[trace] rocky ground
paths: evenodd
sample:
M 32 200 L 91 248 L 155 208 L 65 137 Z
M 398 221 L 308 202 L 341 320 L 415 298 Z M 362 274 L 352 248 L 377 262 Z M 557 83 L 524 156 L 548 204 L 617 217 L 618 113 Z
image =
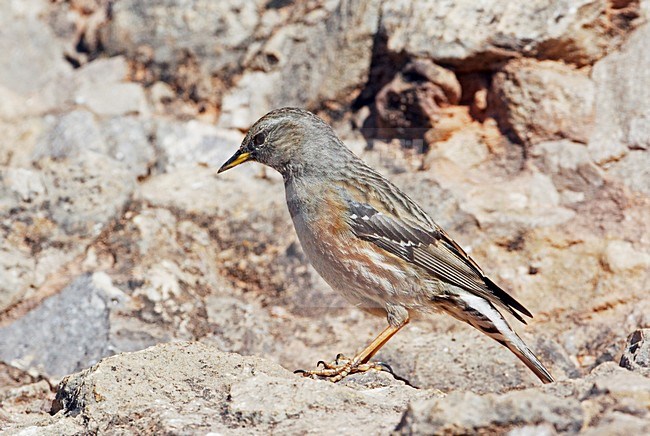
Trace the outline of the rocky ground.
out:
M 507 2 L 346 0 L 66 0 L 9 0 L 0 2 L 0 382 L 0 429 L 9 434 L 162 433 L 369 433 L 426 434 L 507 433 L 512 435 L 583 434 L 642 434 L 650 432 L 650 53 L 649 0 L 511 1 Z M 279 177 L 251 163 L 217 177 L 214 170 L 235 150 L 251 123 L 272 108 L 289 105 L 311 109 L 333 124 L 345 143 L 412 196 L 471 253 L 487 272 L 536 314 L 532 322 L 517 329 L 559 381 L 545 387 L 504 348 L 444 315 L 410 324 L 378 354 L 409 385 L 384 373 L 356 375 L 338 384 L 304 379 L 290 372 L 362 348 L 386 323 L 360 312 L 332 292 L 308 265 L 293 231 Z

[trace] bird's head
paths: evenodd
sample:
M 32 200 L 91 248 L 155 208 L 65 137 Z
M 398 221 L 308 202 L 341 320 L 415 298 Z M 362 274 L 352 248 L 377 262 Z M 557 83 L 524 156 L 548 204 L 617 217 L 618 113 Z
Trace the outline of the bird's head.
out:
M 284 176 L 309 169 L 325 167 L 331 159 L 337 155 L 337 150 L 342 147 L 347 154 L 347 149 L 338 139 L 329 125 L 312 113 L 301 109 L 291 108 L 283 108 L 271 111 L 256 122 L 249 130 L 240 147 L 234 155 L 224 163 L 218 171 L 220 173 L 247 161 L 255 161 L 276 169 Z

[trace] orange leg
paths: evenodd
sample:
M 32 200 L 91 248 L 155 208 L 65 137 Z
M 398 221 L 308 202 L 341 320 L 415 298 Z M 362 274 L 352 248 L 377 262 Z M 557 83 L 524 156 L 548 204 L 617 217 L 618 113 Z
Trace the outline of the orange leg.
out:
M 373 363 L 368 361 L 403 327 L 409 322 L 408 317 L 403 323 L 397 326 L 388 326 L 364 349 L 351 360 L 347 359 L 339 354 L 333 363 L 318 362 L 325 368 L 308 371 L 298 370 L 295 373 L 300 373 L 306 377 L 320 377 L 325 378 L 332 382 L 338 382 L 350 374 L 367 371 L 372 369 L 385 371 L 386 367 L 379 363 Z

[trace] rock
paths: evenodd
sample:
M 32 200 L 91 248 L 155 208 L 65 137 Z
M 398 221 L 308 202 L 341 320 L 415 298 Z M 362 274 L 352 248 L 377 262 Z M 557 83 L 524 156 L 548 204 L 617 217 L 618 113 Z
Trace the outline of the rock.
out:
M 464 71 L 472 71 L 490 69 L 505 60 L 522 56 L 561 60 L 581 66 L 591 64 L 606 54 L 634 24 L 633 20 L 639 16 L 639 3 L 635 1 L 624 1 L 615 6 L 605 0 L 590 0 L 551 2 L 546 0 L 524 1 L 478 3 L 468 0 L 461 1 L 451 0 L 432 2 L 424 0 L 413 2 L 404 0 L 383 3 L 381 26 L 387 37 L 387 48 L 394 53 L 403 52 L 411 56 L 427 56 L 437 63 L 451 66 Z
M 594 85 L 587 76 L 563 64 L 550 61 L 537 62 L 532 60 L 516 60 L 510 62 L 499 72 L 495 75 L 489 101 L 489 107 L 503 130 L 519 142 L 528 145 L 550 140 L 569 139 L 577 142 L 586 143 L 592 130 L 595 94 Z
M 53 8 L 48 8 L 47 13 L 42 16 L 43 21 L 50 27 L 55 34 L 64 44 L 65 58 L 75 69 L 101 56 L 101 44 L 98 38 L 98 29 L 106 25 L 110 18 L 110 3 L 106 0 L 72 0 Z
M 469 326 L 464 325 L 444 313 L 438 316 L 425 317 L 422 322 L 411 325 L 390 341 L 379 353 L 377 359 L 388 363 L 397 375 L 420 389 L 433 389 L 448 393 L 455 392 L 471 392 L 476 394 L 503 393 L 515 389 L 520 389 L 538 386 L 539 381 L 512 353 L 502 346 Z M 561 379 L 575 367 L 557 342 L 549 339 L 543 341 L 544 333 L 541 328 L 519 326 L 513 323 L 512 325 L 556 378 Z M 531 311 L 536 309 L 524 300 Z M 521 295 L 515 294 L 519 300 Z
M 23 370 L 8 364 L 4 362 L 0 362 L 0 374 L 1 390 L 9 389 L 37 382 L 37 377 L 34 376 Z
M 342 105 L 350 104 L 368 80 L 373 42 L 379 25 L 380 9 L 380 0 L 341 0 L 329 18 L 312 29 L 306 43 L 284 54 L 291 60 L 283 68 L 283 78 L 300 76 L 303 80 L 300 86 L 285 80 L 282 82 L 283 94 L 289 97 L 291 101 L 302 106 L 314 108 L 327 103 Z M 309 63 L 299 59 L 311 59 Z M 314 65 L 313 60 L 319 60 Z M 322 35 L 332 36 L 327 38 Z
M 530 153 L 535 160 L 538 167 L 543 172 L 550 175 L 556 188 L 561 191 L 584 192 L 588 193 L 603 185 L 604 179 L 601 169 L 592 162 L 586 145 L 565 140 L 538 143 L 531 148 Z
M 393 429 L 399 420 L 402 409 L 409 400 L 423 395 L 408 387 L 387 391 L 383 388 L 358 391 L 326 382 L 304 379 L 262 359 L 219 352 L 214 348 L 196 343 L 162 344 L 143 351 L 113 356 L 82 372 L 68 377 L 61 382 L 53 408 L 60 420 L 66 414 L 70 414 L 89 431 L 110 431 L 147 432 L 153 430 L 167 432 L 241 432 L 258 434 L 270 431 L 297 433 L 313 431 L 323 434 L 346 432 L 360 427 L 372 432 L 385 432 Z
M 132 174 L 131 179 L 147 174 L 155 159 L 153 146 L 149 138 L 151 131 L 149 123 L 143 120 L 127 116 L 115 116 L 107 119 L 103 119 L 85 109 L 77 109 L 59 116 L 46 118 L 49 126 L 36 144 L 32 153 L 32 158 L 37 161 L 46 157 L 57 159 L 68 158 L 72 161 L 76 161 L 89 152 L 109 158 L 116 171 L 126 171 Z
M 363 134 L 370 139 L 378 139 L 423 140 L 425 132 L 436 125 L 441 117 L 441 107 L 457 104 L 460 98 L 460 85 L 452 72 L 435 64 L 428 59 L 415 59 L 406 65 L 402 71 L 379 91 L 373 106 L 375 114 L 371 114 L 370 122 L 375 128 L 364 123 Z
M 171 173 L 179 169 L 195 168 L 199 165 L 207 165 L 213 168 L 213 172 L 231 156 L 241 143 L 243 135 L 238 131 L 219 128 L 209 124 L 193 120 L 188 122 L 157 122 L 155 132 L 158 150 L 157 169 L 162 172 Z
M 75 160 L 83 160 L 83 164 L 79 166 L 76 162 L 47 159 L 41 161 L 42 172 L 49 188 L 48 198 L 51 202 L 50 214 L 53 220 L 59 226 L 68 234 L 74 234 L 84 237 L 97 236 L 108 222 L 120 215 L 133 191 L 135 183 L 135 177 L 120 164 L 112 159 L 96 153 L 84 152 L 77 156 Z
M 0 121 L 0 134 L 4 140 L 0 142 L 0 160 L 3 166 L 29 168 L 32 164 L 32 157 L 33 151 L 42 136 L 49 126 L 42 118 L 34 118 L 31 117 L 22 119 L 20 123 L 12 122 L 4 122 Z
M 26 427 L 39 422 L 39 418 L 46 416 L 51 407 L 53 396 L 50 385 L 47 380 L 41 380 L 27 383 L 17 387 L 3 386 L 0 390 L 0 400 L 2 404 L 0 411 L 0 422 L 2 427 L 3 433 L 10 433 L 6 431 L 8 427 L 17 427 L 22 430 Z
M 173 99 L 176 95 L 172 87 L 168 84 L 162 81 L 158 81 L 153 84 L 149 89 L 151 99 L 156 103 L 164 103 Z
M 646 427 L 650 428 L 650 388 L 650 378 L 637 373 L 632 373 L 626 370 L 616 366 L 615 362 L 609 362 L 595 369 L 595 376 L 593 379 L 591 388 L 587 398 L 597 401 L 613 401 L 616 405 L 611 409 L 642 418 L 644 418 Z
M 28 203 L 33 202 L 41 202 L 47 193 L 47 189 L 42 174 L 32 169 L 20 168 L 7 168 L 2 175 L 2 180 L 6 189 L 6 193 L 14 197 L 12 201 L 5 196 L 4 201 L 8 205 L 13 205 L 17 202 L 24 202 Z
M 0 204 L 3 214 L 2 237 L 7 241 L 14 241 L 0 252 L 0 270 L 3 276 L 0 288 L 0 310 L 5 310 L 19 301 L 33 296 L 49 277 L 84 251 L 87 245 L 102 232 L 105 226 L 121 214 L 135 187 L 136 176 L 117 161 L 91 149 L 105 146 L 96 125 L 85 126 L 75 123 L 72 117 L 66 121 L 75 127 L 63 128 L 37 147 L 37 153 L 49 153 L 58 157 L 41 157 L 33 169 L 12 169 L 4 171 L 0 191 L 4 200 Z
M 76 70 L 73 79 L 75 84 L 72 103 L 86 108 L 98 116 L 105 117 L 134 114 L 140 114 L 147 115 L 149 111 L 143 87 L 139 84 L 126 81 L 129 71 L 126 59 L 120 55 L 115 57 L 95 60 Z
M 337 383 L 342 386 L 346 386 L 356 390 L 368 390 L 385 389 L 388 391 L 394 391 L 398 392 L 406 385 L 405 380 L 398 379 L 399 375 L 392 374 L 388 371 L 367 371 L 356 375 L 353 377 L 347 377 Z M 444 395 L 440 390 L 434 393 L 441 396 Z
M 85 151 L 102 152 L 104 148 L 103 139 L 101 133 L 99 124 L 95 117 L 89 112 L 85 110 L 75 110 L 57 117 L 49 117 L 48 120 L 51 124 L 50 128 L 40 140 L 33 153 L 33 159 L 38 160 L 45 157 L 49 157 L 57 159 L 69 157 L 75 157 Z
M 647 407 L 650 402 L 649 380 L 641 376 L 627 373 L 610 362 L 600 366 L 584 380 L 574 380 L 556 383 L 547 387 L 508 392 L 503 394 L 489 394 L 480 396 L 469 392 L 454 392 L 443 398 L 412 402 L 397 428 L 398 434 L 459 434 L 488 433 L 531 434 L 525 430 L 539 426 L 545 430 L 551 425 L 551 433 L 573 433 L 604 434 L 606 429 L 614 428 L 613 421 L 621 425 L 616 431 L 643 432 L 650 428 L 649 413 Z M 601 418 L 595 418 L 593 410 L 599 410 Z
M 561 206 L 559 194 L 549 177 L 536 171 L 521 172 L 521 174 L 507 181 L 495 181 L 491 183 L 486 180 L 484 184 L 474 186 L 462 194 L 463 198 L 460 204 L 462 209 L 475 217 L 482 226 L 490 226 L 501 227 L 503 231 L 508 227 L 510 232 L 516 233 L 516 229 L 558 225 L 569 220 L 574 216 L 574 212 Z
M 475 167 L 488 159 L 490 154 L 487 137 L 490 133 L 497 133 L 495 126 L 491 130 L 488 122 L 483 125 L 473 123 L 469 114 L 462 114 L 454 118 L 459 119 L 458 123 L 461 127 L 456 126 L 446 131 L 442 127 L 451 123 L 440 122 L 424 136 L 430 147 L 425 159 L 425 167 L 430 166 L 431 162 L 441 159 L 446 159 L 461 168 L 470 168 Z
M 207 333 L 209 324 L 206 318 L 204 298 L 223 287 L 223 280 L 216 276 L 217 260 L 215 251 L 209 249 L 210 237 L 205 230 L 186 219 L 177 218 L 170 210 L 134 204 L 101 245 L 95 246 L 95 256 L 100 264 L 107 263 L 106 272 L 116 288 L 124 290 L 130 297 L 127 305 L 111 316 L 111 347 L 118 351 L 140 349 L 153 343 L 169 341 L 174 338 L 185 339 L 194 339 Z
M 113 57 L 99 58 L 82 66 L 76 70 L 74 76 L 79 85 L 85 88 L 100 87 L 122 82 L 127 84 L 129 75 L 129 67 L 127 59 L 123 56 L 115 56 Z
M 492 432 L 502 432 L 520 424 L 535 425 L 548 422 L 557 432 L 577 433 L 583 425 L 583 412 L 578 401 L 571 398 L 558 398 L 554 396 L 529 390 L 530 391 L 515 391 L 499 396 L 490 394 L 482 396 L 467 392 L 451 394 L 441 399 L 434 399 L 427 402 L 415 403 L 410 406 L 397 430 L 398 434 L 469 434 L 481 431 Z
M 81 105 L 86 107 L 94 113 L 101 116 L 113 116 L 143 113 L 145 115 L 148 111 L 144 90 L 140 84 L 117 81 L 112 83 L 106 81 L 102 75 L 103 80 L 92 82 L 83 82 L 83 85 L 77 90 L 74 101 L 77 105 Z M 103 67 L 100 71 L 107 68 Z
M 222 108 L 221 127 L 245 128 L 273 107 L 290 105 L 317 108 L 325 101 L 351 102 L 367 81 L 374 35 L 378 27 L 379 0 L 350 0 L 316 3 L 311 8 L 300 4 L 288 5 L 294 14 L 285 13 L 277 8 L 264 8 L 265 1 L 249 2 L 242 1 L 215 4 L 208 1 L 195 2 L 189 7 L 179 0 L 149 0 L 145 3 L 131 1 L 121 2 L 112 8 L 112 18 L 101 35 L 106 52 L 112 55 L 122 54 L 144 66 L 146 81 L 164 79 L 179 88 L 184 98 L 195 101 L 204 101 Z M 224 85 L 234 81 L 236 85 L 221 102 Z M 205 34 L 215 35 L 218 45 L 204 39 Z M 260 88 L 260 82 L 268 85 Z
M 72 436 L 84 433 L 84 427 L 72 418 L 67 418 L 56 419 L 47 415 L 39 415 L 29 415 L 19 416 L 20 420 L 18 423 L 9 425 L 7 433 L 12 434 L 23 435 L 28 434 L 41 436 L 46 436 L 49 434 L 55 434 L 59 435 Z
M 284 102 L 276 102 L 275 93 L 282 79 L 281 72 L 266 72 L 253 71 L 244 73 L 229 92 L 224 95 L 222 103 L 222 114 L 218 124 L 226 128 L 247 129 L 261 116 L 276 106 L 281 107 L 289 104 Z
M 615 180 L 619 180 L 633 190 L 642 193 L 646 195 L 650 195 L 650 149 L 644 150 L 631 150 L 624 156 L 610 163 L 603 164 L 603 166 L 608 176 Z
M 223 116 L 219 125 L 230 128 L 246 129 L 271 109 L 284 106 L 296 106 L 317 109 L 330 107 L 335 111 L 348 107 L 359 94 L 368 80 L 374 40 L 378 27 L 380 2 L 376 0 L 342 0 L 324 3 L 324 10 L 311 11 L 305 18 L 306 23 L 289 24 L 278 28 L 276 33 L 263 44 L 258 51 L 248 55 L 252 70 L 245 71 L 231 92 L 226 93 L 223 102 Z
M 627 42 L 616 52 L 610 54 L 594 65 L 592 77 L 596 86 L 595 121 L 588 148 L 593 160 L 600 164 L 618 160 L 631 150 L 647 150 L 650 145 L 650 111 L 647 104 L 650 98 L 650 57 L 646 43 L 650 37 L 650 24 L 645 24 L 634 31 Z M 632 171 L 627 172 L 623 170 L 625 182 L 632 186 L 638 185 L 639 177 Z M 622 164 L 632 170 L 628 162 Z M 619 165 L 614 164 L 613 168 Z
M 188 168 L 153 177 L 143 184 L 139 198 L 154 206 L 180 210 L 182 218 L 187 216 L 204 223 L 215 240 L 207 239 L 206 244 L 217 244 L 218 251 L 210 251 L 210 256 L 217 256 L 214 261 L 220 273 L 246 292 L 260 293 L 260 297 L 267 301 L 274 300 L 276 304 L 287 304 L 291 309 L 303 314 L 340 305 L 341 299 L 330 296 L 323 300 L 324 288 L 328 289 L 308 265 L 300 248 L 286 206 L 282 183 L 277 177 L 262 179 L 254 177 L 256 164 L 250 164 L 224 175 L 215 176 L 215 170 L 206 168 Z M 210 249 L 208 245 L 199 250 Z M 214 289 L 219 289 L 213 280 Z
M 40 22 L 38 15 L 41 8 L 37 2 L 32 1 L 24 2 L 10 2 L 2 2 L 0 9 L 0 25 L 3 29 L 3 36 L 0 40 L 0 50 L 3 54 L 0 64 L 0 89 L 6 89 L 24 97 L 34 94 L 49 81 L 58 76 L 69 72 L 71 68 L 61 55 L 62 46 L 52 33 L 49 27 Z M 23 44 L 24 41 L 31 41 L 28 45 Z
M 106 52 L 110 55 L 124 54 L 128 58 L 147 65 L 151 81 L 161 77 L 167 77 L 194 98 L 215 102 L 218 98 L 217 90 L 209 77 L 218 77 L 229 71 L 236 70 L 243 59 L 248 43 L 260 21 L 258 12 L 262 7 L 264 2 L 260 0 L 254 2 L 239 0 L 232 2 L 214 2 L 202 0 L 190 4 L 177 0 L 149 0 L 145 1 L 127 0 L 114 4 L 111 9 L 111 18 L 105 27 L 100 30 L 100 39 Z M 209 34 L 213 37 L 205 38 Z
M 620 361 L 620 366 L 633 371 L 637 371 L 642 374 L 650 375 L 650 329 L 639 329 L 635 331 L 628 337 L 626 347 Z
M 102 152 L 115 160 L 125 169 L 136 177 L 140 177 L 147 176 L 151 168 L 160 157 L 156 155 L 151 139 L 149 138 L 151 130 L 149 124 L 145 121 L 129 116 L 116 116 L 107 120 L 102 123 L 101 128 L 104 139 L 104 144 Z
M 58 294 L 43 301 L 39 306 L 11 324 L 0 328 L 0 359 L 18 367 L 52 377 L 60 377 L 87 367 L 108 354 L 108 306 L 110 298 L 94 285 L 90 276 L 83 276 L 78 278 Z
M 270 321 L 266 312 L 250 304 L 245 303 L 235 298 L 226 296 L 222 297 L 210 296 L 206 299 L 206 306 L 207 318 L 210 325 L 211 334 L 207 338 L 206 342 L 222 351 L 238 353 L 244 355 L 272 355 L 276 345 L 272 339 Z
M 625 336 L 650 323 L 647 291 L 650 244 L 645 101 L 645 25 L 636 29 L 639 8 L 648 11 L 648 0 L 517 1 L 512 2 L 337 0 L 269 0 L 216 2 L 176 0 L 71 0 L 67 1 L 13 0 L 0 5 L 2 63 L 0 86 L 0 349 L 14 365 L 0 364 L 0 426 L 5 434 L 168 433 L 390 433 L 404 420 L 399 432 L 433 431 L 455 422 L 459 432 L 528 434 L 582 431 L 586 434 L 649 434 L 647 385 L 641 347 L 624 352 Z M 386 319 L 369 316 L 348 304 L 319 278 L 303 254 L 286 208 L 281 176 L 252 163 L 216 177 L 216 170 L 241 143 L 244 129 L 270 108 L 288 103 L 318 110 L 363 158 L 411 196 L 465 248 L 490 276 L 536 315 L 527 326 L 512 325 L 559 381 L 546 387 L 504 347 L 448 315 L 413 321 L 375 356 L 420 390 L 383 372 L 355 375 L 335 385 L 293 376 L 290 371 L 333 359 L 338 352 L 354 355 L 386 326 Z M 386 126 L 409 130 L 424 122 L 426 155 L 378 141 L 370 149 L 359 130 L 381 90 L 384 103 L 390 96 L 408 109 L 407 116 L 384 105 Z M 66 372 L 87 367 L 106 354 L 122 353 L 69 378 L 61 388 L 59 414 L 48 414 L 54 393 L 49 384 Z M 595 95 L 597 121 L 587 119 L 589 97 Z M 504 110 L 496 124 L 494 96 Z M 498 127 L 511 129 L 510 142 Z
M 17 120 L 29 115 L 40 115 L 46 112 L 59 110 L 65 94 L 70 90 L 65 86 L 65 80 L 71 73 L 72 69 L 63 56 L 64 44 L 43 21 L 42 16 L 46 14 L 47 5 L 35 0 L 28 0 L 24 2 L 4 2 L 0 7 L 0 25 L 3 30 L 3 35 L 0 39 L 0 50 L 3 54 L 0 64 L 0 119 Z M 25 45 L 23 41 L 30 41 L 29 46 Z
M 0 251 L 0 278 L 2 285 L 0 288 L 0 308 L 4 310 L 21 301 L 25 294 L 30 283 L 34 283 L 35 275 L 36 261 L 31 255 L 31 251 L 28 247 L 11 245 L 7 246 L 4 244 Z
M 73 78 L 77 96 L 69 98 L 84 108 L 74 109 L 56 116 L 47 116 L 45 130 L 34 147 L 31 158 L 37 160 L 47 156 L 54 158 L 75 157 L 88 150 L 105 155 L 122 162 L 138 176 L 145 175 L 153 160 L 153 147 L 148 138 L 150 128 L 147 121 L 139 118 L 120 115 L 130 115 L 148 112 L 142 108 L 145 104 L 143 91 L 137 84 L 121 82 L 126 74 L 126 64 L 124 58 L 113 58 L 109 60 L 97 60 L 78 70 Z M 119 87 L 140 88 L 136 93 L 141 94 L 138 102 L 122 104 Z M 90 100 L 100 97 L 96 102 Z
M 611 271 L 618 273 L 625 273 L 625 272 L 633 269 L 648 270 L 650 267 L 650 254 L 636 250 L 632 244 L 626 241 L 615 240 L 609 242 L 606 249 L 604 261 Z
M 52 126 L 36 145 L 33 155 L 48 187 L 48 198 L 55 221 L 72 231 L 72 228 L 83 223 L 87 226 L 85 231 L 93 233 L 100 231 L 102 226 L 119 213 L 133 191 L 136 177 L 146 174 L 153 158 L 153 151 L 147 136 L 147 130 L 141 123 L 128 118 L 112 119 L 103 124 L 90 112 L 83 110 L 76 110 L 52 119 Z M 79 185 L 84 185 L 86 195 L 78 195 L 76 191 Z

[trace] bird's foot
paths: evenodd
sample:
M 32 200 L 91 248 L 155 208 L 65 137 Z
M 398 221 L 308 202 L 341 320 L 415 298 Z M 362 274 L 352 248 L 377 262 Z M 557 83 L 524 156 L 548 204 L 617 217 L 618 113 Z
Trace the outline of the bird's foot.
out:
M 328 363 L 320 360 L 317 365 L 318 369 L 307 371 L 299 369 L 293 372 L 313 379 L 323 379 L 328 380 L 334 383 L 339 381 L 351 374 L 369 371 L 372 370 L 389 372 L 393 374 L 392 369 L 387 364 L 380 362 L 362 362 L 347 358 L 342 354 L 338 354 L 333 362 Z

